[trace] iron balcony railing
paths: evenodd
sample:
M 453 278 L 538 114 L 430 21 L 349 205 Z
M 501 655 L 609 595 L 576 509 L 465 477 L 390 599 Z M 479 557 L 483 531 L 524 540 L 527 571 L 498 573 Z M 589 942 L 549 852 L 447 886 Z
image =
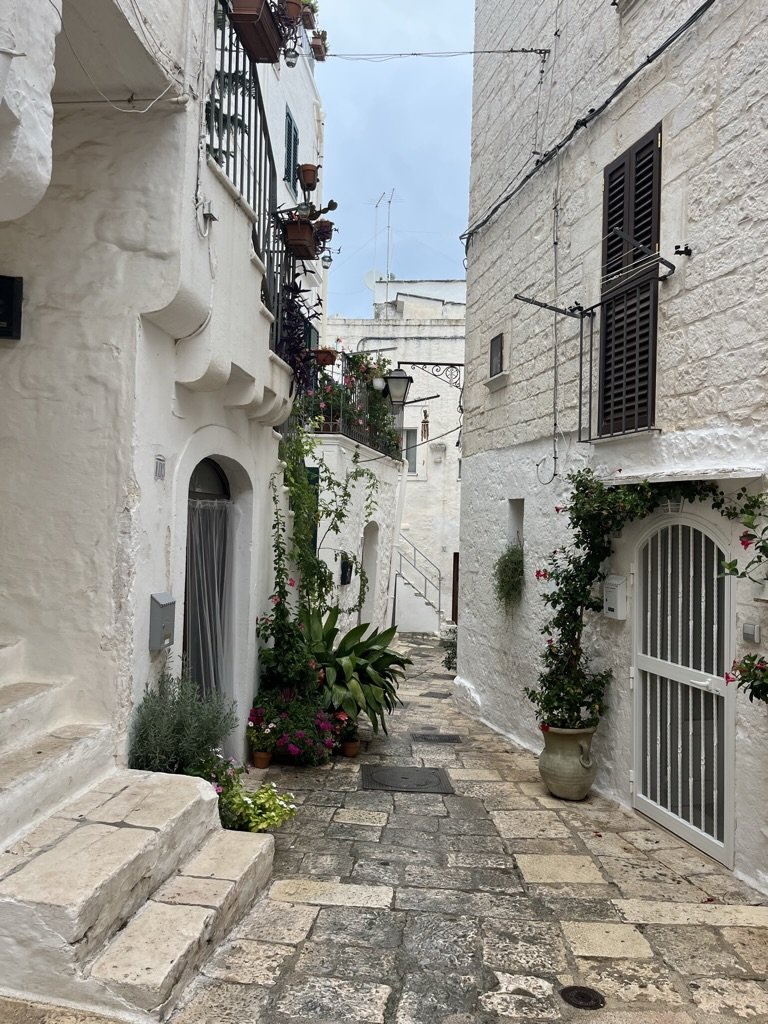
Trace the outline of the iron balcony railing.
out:
M 398 574 L 412 586 L 424 599 L 428 604 L 435 608 L 440 625 L 443 617 L 442 604 L 442 574 L 439 566 L 435 563 L 408 538 L 402 532 L 399 539 L 398 562 Z
M 272 313 L 278 314 L 283 255 L 282 235 L 273 217 L 277 207 L 277 175 L 263 99 L 256 69 L 240 43 L 221 4 L 217 2 L 215 13 L 215 69 L 206 109 L 208 153 L 255 213 L 252 235 L 254 250 L 266 267 L 262 298 Z

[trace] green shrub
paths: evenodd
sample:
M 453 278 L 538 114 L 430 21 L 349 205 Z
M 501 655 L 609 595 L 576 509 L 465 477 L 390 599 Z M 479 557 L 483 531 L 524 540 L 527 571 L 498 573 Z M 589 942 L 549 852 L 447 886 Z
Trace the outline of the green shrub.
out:
M 510 544 L 494 564 L 493 575 L 494 592 L 499 603 L 503 605 L 506 611 L 510 612 L 513 606 L 521 597 L 524 581 L 524 562 L 523 549 L 520 544 Z
M 198 764 L 196 771 L 192 773 L 211 782 L 219 797 L 219 811 L 222 824 L 225 829 L 240 831 L 259 832 L 278 827 L 294 816 L 296 811 L 292 793 L 278 793 L 274 784 L 266 784 L 253 792 L 245 791 L 240 778 L 249 771 L 247 767 L 237 762 L 234 758 L 226 759 L 220 750 L 216 750 Z
M 136 709 L 132 728 L 129 752 L 129 766 L 134 769 L 177 774 L 198 774 L 193 770 L 212 750 L 221 746 L 225 737 L 236 727 L 235 703 L 229 703 L 221 693 L 202 694 L 197 683 L 184 671 L 176 678 L 166 671 L 162 673 L 155 687 L 147 686 L 142 700 Z

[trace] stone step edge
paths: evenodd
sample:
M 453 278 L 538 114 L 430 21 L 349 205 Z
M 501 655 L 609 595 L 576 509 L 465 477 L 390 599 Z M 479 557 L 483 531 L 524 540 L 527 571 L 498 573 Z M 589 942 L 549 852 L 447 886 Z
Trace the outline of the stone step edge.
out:
M 211 835 L 200 850 L 185 862 L 90 962 L 86 973 L 113 992 L 116 997 L 162 1018 L 171 1012 L 186 987 L 221 941 L 265 888 L 271 877 L 275 839 L 270 835 L 229 832 L 222 829 Z M 152 963 L 147 965 L 147 953 Z

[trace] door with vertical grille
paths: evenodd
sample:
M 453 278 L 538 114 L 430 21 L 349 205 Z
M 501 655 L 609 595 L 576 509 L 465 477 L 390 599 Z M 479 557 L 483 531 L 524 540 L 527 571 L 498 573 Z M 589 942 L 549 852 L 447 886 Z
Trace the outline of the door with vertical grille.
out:
M 642 545 L 638 554 L 636 611 L 634 807 L 707 854 L 730 866 L 733 858 L 733 796 L 735 692 L 725 684 L 724 675 L 732 660 L 731 579 L 720 576 L 720 566 L 727 556 L 712 537 L 692 523 L 677 518 L 655 531 Z

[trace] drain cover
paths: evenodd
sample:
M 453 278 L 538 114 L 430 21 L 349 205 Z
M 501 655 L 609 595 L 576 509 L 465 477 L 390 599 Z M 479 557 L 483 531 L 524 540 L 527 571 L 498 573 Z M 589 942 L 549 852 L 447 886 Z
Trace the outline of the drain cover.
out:
M 582 1009 L 597 1009 L 605 1006 L 605 997 L 598 991 L 589 987 L 579 986 L 568 986 L 560 990 L 560 995 L 565 1002 L 574 1007 Z
M 453 794 L 453 790 L 445 770 L 439 768 L 385 767 L 369 764 L 362 764 L 362 790 L 379 790 L 399 792 Z
M 446 699 L 451 697 L 453 695 L 449 692 L 437 691 L 429 691 L 419 694 L 420 698 L 421 697 L 436 699 Z
M 421 743 L 454 744 L 462 743 L 462 738 L 459 734 L 429 732 L 411 733 L 411 738 L 413 742 Z

